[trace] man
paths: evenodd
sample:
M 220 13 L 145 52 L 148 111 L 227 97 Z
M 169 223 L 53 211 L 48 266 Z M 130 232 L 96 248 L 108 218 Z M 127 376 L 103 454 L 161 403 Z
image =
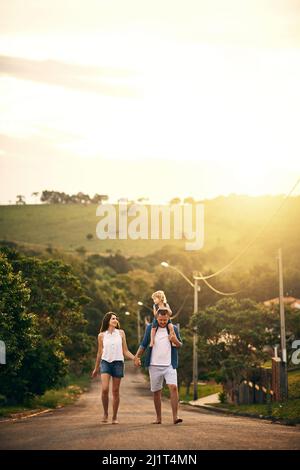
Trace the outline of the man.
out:
M 165 309 L 158 309 L 157 314 L 158 327 L 155 337 L 155 342 L 153 347 L 148 349 L 145 364 L 149 369 L 151 389 L 153 393 L 154 402 L 157 418 L 153 424 L 161 424 L 162 420 L 161 411 L 161 394 L 163 385 L 164 378 L 170 390 L 170 396 L 174 425 L 183 422 L 178 416 L 178 395 L 177 378 L 178 356 L 178 348 L 182 346 L 182 342 L 177 328 L 174 324 L 174 334 L 170 334 L 167 328 L 167 324 L 169 317 L 169 311 Z M 151 338 L 151 332 L 152 324 L 147 326 L 144 337 L 136 354 L 135 359 L 135 366 L 140 365 L 140 358 L 149 345 Z

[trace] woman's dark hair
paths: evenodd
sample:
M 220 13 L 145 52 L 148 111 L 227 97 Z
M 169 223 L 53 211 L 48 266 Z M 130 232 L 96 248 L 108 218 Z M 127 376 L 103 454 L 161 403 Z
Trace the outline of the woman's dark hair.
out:
M 117 318 L 118 319 L 117 315 L 113 312 L 112 313 L 111 311 L 106 313 L 102 321 L 101 328 L 100 327 L 100 332 L 104 332 L 108 330 L 109 326 L 109 323 L 112 316 L 115 315 Z M 116 328 L 120 329 L 120 327 L 119 320 Z

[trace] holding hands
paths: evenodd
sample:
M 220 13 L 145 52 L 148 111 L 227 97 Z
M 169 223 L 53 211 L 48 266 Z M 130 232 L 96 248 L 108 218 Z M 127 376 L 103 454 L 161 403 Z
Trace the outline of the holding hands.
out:
M 136 367 L 140 367 L 141 365 L 141 359 L 137 356 L 135 356 L 134 359 L 134 364 Z

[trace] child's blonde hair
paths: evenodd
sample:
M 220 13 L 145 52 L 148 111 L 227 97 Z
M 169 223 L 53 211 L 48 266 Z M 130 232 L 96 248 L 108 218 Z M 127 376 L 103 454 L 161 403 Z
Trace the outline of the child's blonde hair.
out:
M 154 292 L 151 297 L 152 297 L 153 301 L 155 297 L 159 298 L 162 302 L 167 303 L 167 301 L 164 291 L 160 290 L 155 292 Z

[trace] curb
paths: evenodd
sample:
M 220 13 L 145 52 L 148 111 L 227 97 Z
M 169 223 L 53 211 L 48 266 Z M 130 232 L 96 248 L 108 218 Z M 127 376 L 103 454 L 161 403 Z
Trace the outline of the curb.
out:
M 56 410 L 54 409 L 44 409 L 46 410 L 39 411 L 32 413 L 32 411 L 21 413 L 12 414 L 11 417 L 2 419 L 0 417 L 0 426 L 1 424 L 1 423 L 18 421 L 36 416 L 50 412 Z
M 91 386 L 87 386 L 82 388 L 81 391 L 73 402 L 68 404 L 60 404 L 58 405 L 54 408 L 48 408 L 44 409 L 42 408 L 38 409 L 34 409 L 21 412 L 13 413 L 4 417 L 0 417 L 0 426 L 2 422 L 3 423 L 18 421 L 28 418 L 34 417 L 40 415 L 58 410 L 67 406 L 74 405 L 78 400 L 81 396 L 83 394 L 89 391 L 90 387 Z
M 278 424 L 288 426 L 299 426 L 299 423 L 295 423 L 292 421 L 276 418 L 272 416 L 254 415 L 249 413 L 233 411 L 225 408 L 217 407 L 210 405 L 193 405 L 189 402 L 181 401 L 180 404 L 183 405 L 188 406 L 192 408 L 197 408 L 212 412 L 212 413 L 216 413 L 230 415 L 238 417 L 245 417 L 254 419 L 259 420 L 264 420 L 269 421 L 273 424 Z

